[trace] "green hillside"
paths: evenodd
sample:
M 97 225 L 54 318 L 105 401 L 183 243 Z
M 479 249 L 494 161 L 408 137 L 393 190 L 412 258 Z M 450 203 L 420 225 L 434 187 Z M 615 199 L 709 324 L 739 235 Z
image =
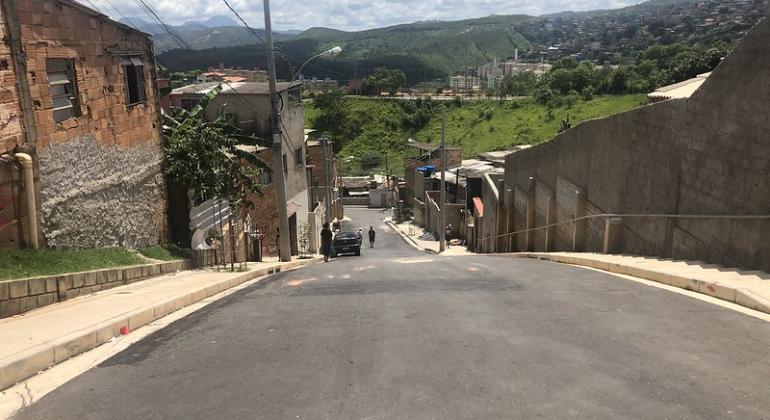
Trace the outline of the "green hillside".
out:
M 401 158 L 411 152 L 407 146 L 408 137 L 423 142 L 435 143 L 440 141 L 440 123 L 441 109 L 446 106 L 446 138 L 448 144 L 462 147 L 464 158 L 471 158 L 482 152 L 504 149 L 513 145 L 539 143 L 556 136 L 562 119 L 568 116 L 573 126 L 583 121 L 627 111 L 646 103 L 645 95 L 599 96 L 590 101 L 576 100 L 572 105 L 564 104 L 550 108 L 530 100 L 517 102 L 477 101 L 462 103 L 449 102 L 445 105 L 434 101 L 427 104 L 417 104 L 413 101 L 374 99 L 344 99 L 349 116 L 351 129 L 339 142 L 342 146 L 337 155 L 343 160 L 351 156 L 356 158 L 342 164 L 345 174 L 357 175 L 373 172 L 361 168 L 360 162 L 368 156 L 381 156 L 387 153 L 396 172 L 402 172 Z M 308 100 L 305 107 L 307 127 L 312 127 L 319 114 L 312 101 Z M 428 121 L 420 128 L 414 131 L 415 122 L 409 115 L 420 114 L 420 108 L 430 111 Z M 373 170 L 384 171 L 384 164 Z
M 448 73 L 497 58 L 512 58 L 515 48 L 524 49 L 529 48 L 530 43 L 514 29 L 514 25 L 532 18 L 528 16 L 512 15 L 510 16 L 493 16 L 484 18 L 446 22 L 419 22 L 357 32 L 346 32 L 330 30 L 325 28 L 313 28 L 299 35 L 297 39 L 314 39 L 326 47 L 340 44 L 347 53 L 343 57 L 348 60 L 362 60 L 395 54 L 418 56 L 426 66 Z

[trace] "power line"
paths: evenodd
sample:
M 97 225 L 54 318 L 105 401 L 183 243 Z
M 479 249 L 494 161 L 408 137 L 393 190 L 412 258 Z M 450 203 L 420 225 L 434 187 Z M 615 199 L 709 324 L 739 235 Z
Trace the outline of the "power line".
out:
M 267 45 L 263 39 L 257 32 L 254 28 L 250 27 L 237 11 L 233 8 L 227 0 L 222 0 L 229 9 L 252 34 L 264 45 Z
M 154 10 L 145 0 L 134 0 L 137 2 L 154 17 L 154 18 L 164 29 L 164 30 L 176 40 L 185 48 L 192 50 L 192 48 L 177 34 L 172 30 Z

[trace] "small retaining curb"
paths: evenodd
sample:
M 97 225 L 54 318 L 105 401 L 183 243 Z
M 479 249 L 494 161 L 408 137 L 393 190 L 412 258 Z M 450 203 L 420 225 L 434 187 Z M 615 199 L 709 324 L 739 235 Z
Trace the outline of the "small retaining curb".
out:
M 432 249 L 428 248 L 422 248 L 413 238 L 408 235 L 404 234 L 392 221 L 388 220 L 384 222 L 400 236 L 406 240 L 408 244 L 409 244 L 417 250 L 439 255 L 439 253 Z
M 132 331 L 185 307 L 259 277 L 278 273 L 282 271 L 305 266 L 320 261 L 320 258 L 316 258 L 294 261 L 277 266 L 251 271 L 233 278 L 227 279 L 189 293 L 161 302 L 150 307 L 141 308 L 96 324 L 84 331 L 80 331 L 64 336 L 14 355 L 0 362 L 0 391 L 36 375 L 36 374 L 72 357 L 97 347 L 120 335 L 121 328 L 126 327 Z
M 509 255 L 522 258 L 531 258 L 559 263 L 588 267 L 608 272 L 626 275 L 656 282 L 683 289 L 703 294 L 762 312 L 770 314 L 770 300 L 757 294 L 749 288 L 739 288 L 718 282 L 704 280 L 687 276 L 683 276 L 631 265 L 612 263 L 589 258 L 583 258 L 575 256 L 556 255 L 544 253 L 517 253 Z

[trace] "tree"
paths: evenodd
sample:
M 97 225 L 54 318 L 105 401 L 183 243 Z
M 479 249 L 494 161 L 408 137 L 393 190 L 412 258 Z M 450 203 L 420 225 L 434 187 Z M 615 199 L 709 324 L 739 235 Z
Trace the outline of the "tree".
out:
M 164 115 L 163 133 L 166 145 L 165 150 L 166 174 L 193 193 L 193 200 L 196 205 L 213 198 L 225 200 L 233 206 L 246 207 L 253 205 L 248 199 L 250 193 L 261 195 L 261 186 L 259 182 L 260 171 L 271 171 L 270 167 L 252 154 L 239 149 L 239 145 L 257 145 L 270 146 L 271 141 L 251 136 L 243 135 L 240 129 L 230 124 L 222 111 L 214 121 L 205 121 L 203 114 L 208 105 L 221 91 L 221 86 L 218 86 L 200 100 L 198 104 L 190 111 L 174 107 L 173 115 Z M 251 165 L 243 165 L 246 161 Z
M 532 72 L 526 71 L 524 72 L 519 72 L 505 77 L 502 84 L 504 93 L 502 95 L 523 96 L 528 96 L 532 94 L 538 82 L 538 78 L 536 74 Z
M 317 96 L 314 100 L 314 104 L 319 113 L 316 118 L 312 121 L 313 127 L 318 130 L 329 134 L 334 142 L 337 148 L 341 148 L 349 140 L 357 136 L 361 129 L 354 124 L 351 112 L 344 97 L 344 93 L 340 90 L 332 90 L 323 94 Z
M 364 78 L 364 89 L 368 94 L 387 92 L 393 94 L 399 89 L 406 86 L 407 79 L 405 75 L 401 70 L 395 69 L 388 69 L 384 67 L 377 67 L 373 73 Z

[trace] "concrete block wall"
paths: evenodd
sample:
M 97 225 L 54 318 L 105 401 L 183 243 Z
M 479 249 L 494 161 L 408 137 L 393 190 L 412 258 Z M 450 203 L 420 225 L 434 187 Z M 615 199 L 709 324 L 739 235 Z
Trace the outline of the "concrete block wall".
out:
M 0 282 L 0 318 L 8 317 L 57 302 L 136 282 L 161 275 L 191 268 L 191 262 L 184 260 L 159 263 L 77 273 L 55 276 L 49 276 Z
M 534 177 L 538 189 L 558 192 L 560 183 L 584 191 L 587 198 L 587 213 L 636 213 L 742 215 L 765 215 L 770 214 L 770 130 L 770 51 L 770 23 L 765 19 L 748 33 L 732 54 L 723 61 L 699 90 L 690 99 L 665 101 L 613 116 L 580 124 L 550 141 L 506 157 L 506 188 L 516 187 L 516 202 L 520 204 L 519 191 L 526 191 L 529 178 Z M 673 222 L 638 218 L 625 218 L 622 224 L 621 252 L 705 261 L 732 266 L 770 270 L 770 221 L 677 220 Z M 586 225 L 585 251 L 601 250 L 604 220 L 592 219 Z M 557 250 L 568 250 L 563 240 L 556 240 Z M 538 206 L 538 226 L 543 222 L 542 206 Z M 556 209 L 563 218 L 570 210 Z

